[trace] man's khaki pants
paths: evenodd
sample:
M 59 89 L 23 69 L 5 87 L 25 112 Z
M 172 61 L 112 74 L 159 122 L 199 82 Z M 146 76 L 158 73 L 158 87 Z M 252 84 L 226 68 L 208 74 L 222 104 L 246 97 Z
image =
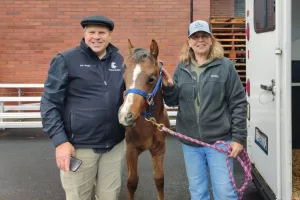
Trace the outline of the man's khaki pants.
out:
M 125 140 L 116 145 L 111 151 L 107 153 L 101 154 L 94 153 L 93 149 L 76 149 L 76 155 L 75 157 L 83 161 L 79 169 L 75 172 L 71 172 L 71 171 L 67 173 L 61 170 L 60 172 L 62 185 L 65 191 L 66 195 L 66 200 L 91 200 L 94 186 L 95 185 L 96 199 L 101 200 L 117 200 L 120 191 L 121 185 L 121 179 L 123 164 L 126 148 L 125 144 Z

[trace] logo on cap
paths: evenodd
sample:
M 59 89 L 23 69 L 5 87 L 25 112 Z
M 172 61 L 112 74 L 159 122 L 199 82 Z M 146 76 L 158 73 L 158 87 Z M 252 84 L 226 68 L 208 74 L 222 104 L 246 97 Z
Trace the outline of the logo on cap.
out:
M 203 25 L 203 24 L 199 22 L 196 22 L 195 25 L 196 28 L 201 27 L 202 29 Z

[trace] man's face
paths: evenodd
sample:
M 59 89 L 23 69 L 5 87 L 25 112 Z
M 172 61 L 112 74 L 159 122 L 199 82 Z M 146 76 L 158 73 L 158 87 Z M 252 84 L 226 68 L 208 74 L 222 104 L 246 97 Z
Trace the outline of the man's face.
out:
M 108 28 L 104 26 L 94 25 L 88 25 L 85 29 L 84 33 L 85 43 L 99 56 L 104 53 L 111 40 L 111 32 Z

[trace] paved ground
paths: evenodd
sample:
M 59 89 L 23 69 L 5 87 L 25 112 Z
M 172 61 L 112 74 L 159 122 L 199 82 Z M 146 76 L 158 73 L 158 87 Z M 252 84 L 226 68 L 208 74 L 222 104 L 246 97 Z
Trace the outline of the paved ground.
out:
M 49 139 L 44 136 L 40 129 L 31 129 L 19 130 L 10 130 L 0 131 L 0 200 L 64 200 L 64 195 L 60 183 L 58 171 L 55 164 L 54 151 Z M 170 136 L 168 139 L 167 151 L 165 161 L 165 192 L 166 200 L 189 200 L 187 181 L 184 169 L 183 157 L 178 140 Z M 144 152 L 140 157 L 139 164 L 139 172 L 140 180 L 136 195 L 136 200 L 153 200 L 157 199 L 156 191 L 152 175 L 152 166 L 148 152 Z M 244 200 L 262 200 L 253 184 L 251 182 L 244 195 Z M 126 179 L 127 173 L 124 169 L 123 178 L 123 185 L 121 193 L 120 200 L 127 200 Z M 235 166 L 235 174 L 236 180 L 239 186 L 243 181 L 243 173 L 239 166 Z

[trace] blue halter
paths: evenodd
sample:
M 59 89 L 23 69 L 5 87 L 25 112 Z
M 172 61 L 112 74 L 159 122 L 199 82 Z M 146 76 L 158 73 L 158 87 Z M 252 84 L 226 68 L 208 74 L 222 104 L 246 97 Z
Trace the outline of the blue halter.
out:
M 157 82 L 152 92 L 153 93 L 147 93 L 141 90 L 134 88 L 129 89 L 125 91 L 125 96 L 130 93 L 138 94 L 139 95 L 143 96 L 146 100 L 150 107 L 150 110 L 149 107 L 148 107 L 145 113 L 142 113 L 143 118 L 144 117 L 154 117 L 154 98 L 159 88 L 160 86 L 161 88 L 162 76 L 162 72 L 163 62 L 161 61 L 159 61 L 161 66 L 160 65 L 159 77 Z

